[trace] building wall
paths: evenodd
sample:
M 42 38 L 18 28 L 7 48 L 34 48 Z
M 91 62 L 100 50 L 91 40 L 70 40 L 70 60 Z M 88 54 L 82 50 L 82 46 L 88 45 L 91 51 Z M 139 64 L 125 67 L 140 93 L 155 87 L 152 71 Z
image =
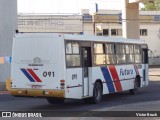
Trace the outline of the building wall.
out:
M 82 20 L 82 16 L 80 15 L 51 15 L 35 14 L 25 15 L 23 14 L 18 16 L 18 28 L 19 32 L 52 32 L 69 33 L 74 33 L 78 34 L 82 32 L 83 30 Z
M 93 35 L 94 34 L 93 30 L 94 31 L 93 27 L 93 23 L 83 23 L 83 33 L 86 35 Z
M 148 36 L 141 36 L 140 38 L 144 40 L 145 40 L 145 42 L 149 45 L 147 46 L 151 49 L 149 50 L 152 50 L 154 58 L 155 57 L 160 56 L 160 46 L 159 48 L 160 44 L 160 25 L 154 24 L 150 25 L 152 24 L 144 24 L 146 25 L 141 25 L 140 28 L 143 29 L 147 29 L 148 30 L 147 35 Z
M 122 28 L 121 24 L 117 23 L 96 23 L 95 26 L 96 24 L 96 28 L 99 28 L 95 30 L 97 30 L 96 33 L 100 33 L 104 36 L 112 36 L 112 31 L 113 29 L 117 29 L 121 31 L 121 34 L 117 34 L 116 36 L 122 36 Z M 103 30 L 106 30 L 104 29 L 108 29 L 108 35 L 104 35 Z M 120 32 L 119 31 L 119 33 L 120 33 Z M 114 36 L 115 36 L 115 35 L 114 34 Z
M 142 29 L 146 29 L 148 30 L 147 32 L 147 36 L 142 36 L 139 38 L 144 40 L 146 40 L 144 41 L 148 44 L 149 52 L 149 64 L 152 65 L 160 65 L 160 46 L 159 48 L 160 44 L 160 24 L 143 24 L 139 27 Z
M 0 66 L 0 82 L 4 82 L 6 79 L 10 77 L 10 63 L 3 62 L 4 57 L 7 58 L 9 56 L 11 56 L 12 43 L 12 39 L 16 29 L 17 29 L 17 0 L 0 0 L 0 57 L 1 61 Z M 4 62 L 6 60 L 5 58 Z

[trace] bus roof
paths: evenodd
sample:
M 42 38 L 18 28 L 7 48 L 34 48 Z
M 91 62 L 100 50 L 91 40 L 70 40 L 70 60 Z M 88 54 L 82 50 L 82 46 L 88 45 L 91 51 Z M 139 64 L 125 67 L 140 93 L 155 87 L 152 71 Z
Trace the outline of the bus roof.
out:
M 145 44 L 145 41 L 144 40 L 136 39 L 127 39 L 122 37 L 110 36 L 102 36 L 88 35 L 77 35 L 65 34 L 64 37 L 65 40 L 71 40 L 84 41 L 88 41 L 103 42 L 109 42 L 124 43 L 130 43 L 134 44 L 132 43 L 137 44 Z
M 45 37 L 64 37 L 65 40 L 71 40 L 84 41 L 88 41 L 103 42 L 109 42 L 124 43 L 139 44 L 145 44 L 145 41 L 144 40 L 136 39 L 127 39 L 122 37 L 110 36 L 103 36 L 87 35 L 76 35 L 68 34 L 52 33 L 19 33 L 15 35 L 16 39 L 18 36 L 18 38 L 21 37 L 19 38 L 28 37 L 33 37 L 31 38 L 38 37 L 42 37 L 40 38 Z

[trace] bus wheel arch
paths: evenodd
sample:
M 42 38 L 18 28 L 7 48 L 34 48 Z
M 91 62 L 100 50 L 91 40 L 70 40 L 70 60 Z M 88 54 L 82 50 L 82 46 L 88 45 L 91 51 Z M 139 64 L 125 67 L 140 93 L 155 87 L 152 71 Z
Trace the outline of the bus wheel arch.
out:
M 134 88 L 129 90 L 130 94 L 133 95 L 137 94 L 138 92 L 138 86 L 139 88 L 141 84 L 140 77 L 138 74 L 135 78 L 134 83 Z
M 136 79 L 138 83 L 138 87 L 141 87 L 141 82 L 140 78 L 141 80 L 140 75 L 137 75 L 135 79 L 136 82 Z

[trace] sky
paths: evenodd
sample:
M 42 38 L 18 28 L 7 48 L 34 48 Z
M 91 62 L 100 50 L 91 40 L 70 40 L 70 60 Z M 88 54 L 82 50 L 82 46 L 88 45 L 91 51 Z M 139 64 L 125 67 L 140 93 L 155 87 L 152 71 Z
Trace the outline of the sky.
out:
M 97 3 L 98 5 L 98 9 L 110 9 L 121 10 L 122 6 L 122 4 L 121 0 L 17 0 L 18 2 L 18 13 L 81 13 L 81 9 L 88 9 L 93 8 L 93 3 Z

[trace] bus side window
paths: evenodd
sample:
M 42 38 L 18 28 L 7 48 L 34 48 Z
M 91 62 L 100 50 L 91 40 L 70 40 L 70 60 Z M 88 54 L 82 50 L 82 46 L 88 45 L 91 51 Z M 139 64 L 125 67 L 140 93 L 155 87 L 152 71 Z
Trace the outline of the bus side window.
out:
M 73 41 L 72 46 L 72 53 L 75 54 L 79 54 L 79 44 L 78 43 L 74 43 Z
M 116 64 L 116 58 L 115 51 L 114 44 L 106 44 L 106 63 L 109 64 Z
M 72 54 L 72 46 L 71 42 L 70 42 L 66 44 L 66 54 Z
M 117 64 L 124 64 L 126 62 L 125 59 L 125 45 L 121 44 L 117 44 L 116 47 L 116 52 Z
M 135 63 L 141 63 L 142 60 L 141 55 L 140 46 L 138 45 L 134 45 L 134 49 L 135 59 Z
M 101 65 L 106 64 L 105 55 L 105 45 L 100 43 L 95 43 L 94 46 L 94 64 L 97 65 Z
M 126 47 L 126 63 L 134 63 L 134 52 L 133 45 L 125 45 Z
M 79 47 L 79 43 L 77 42 L 67 42 L 66 45 L 66 63 L 67 67 L 79 67 L 80 65 L 80 56 Z

